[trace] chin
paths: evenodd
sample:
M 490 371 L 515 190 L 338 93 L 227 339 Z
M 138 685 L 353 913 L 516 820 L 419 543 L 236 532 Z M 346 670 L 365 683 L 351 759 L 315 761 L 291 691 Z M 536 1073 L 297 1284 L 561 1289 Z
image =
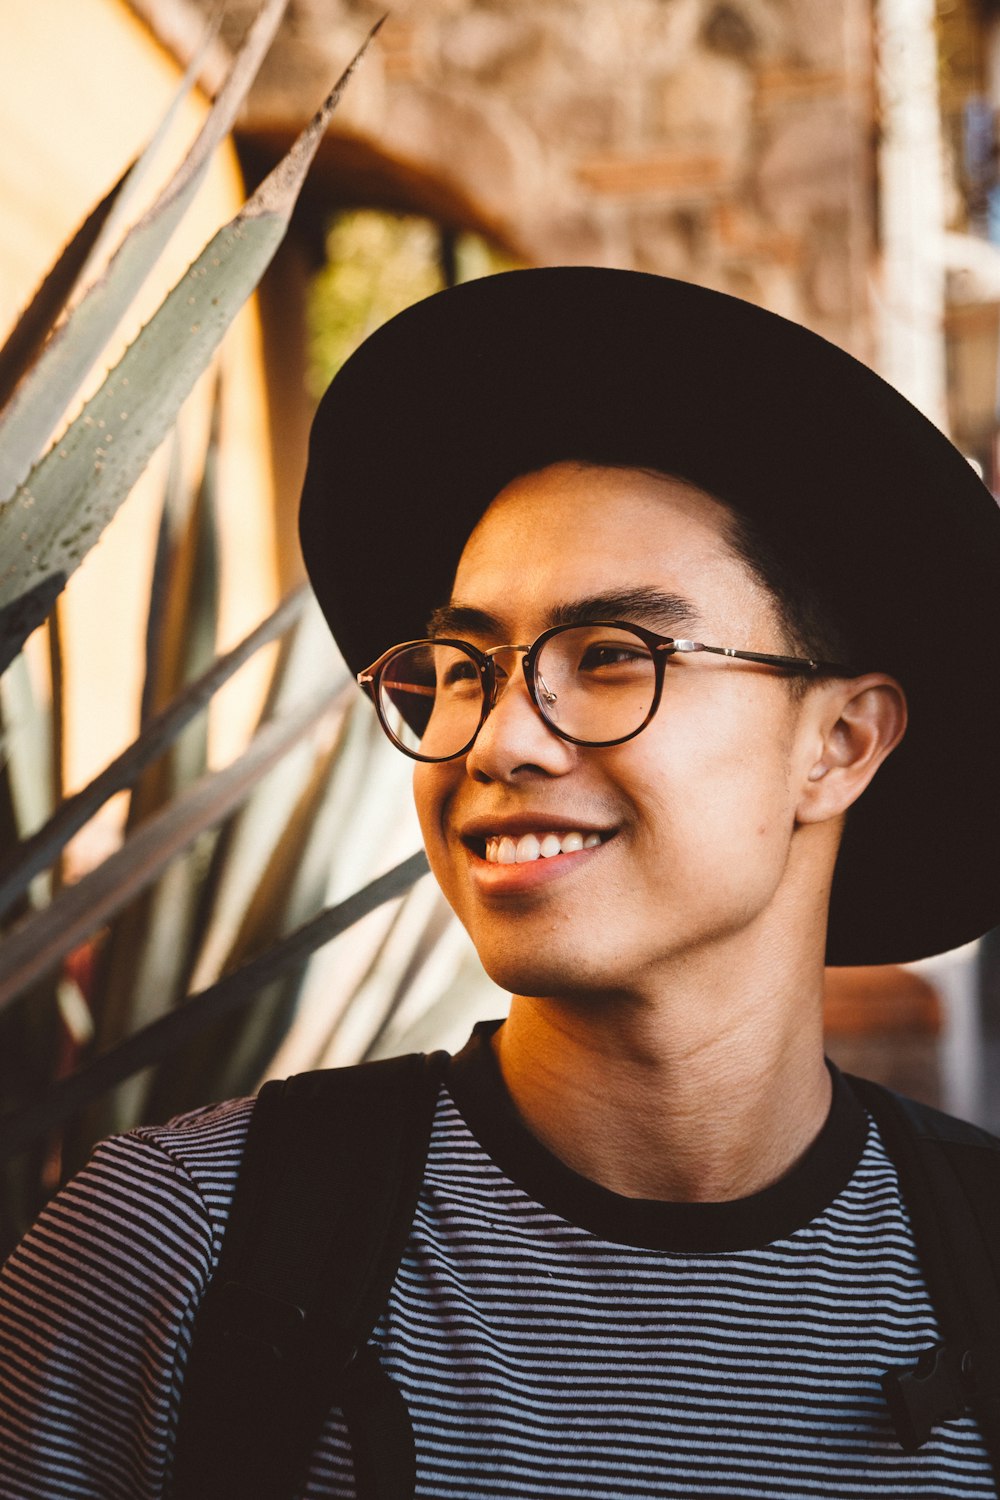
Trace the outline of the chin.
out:
M 490 979 L 501 988 L 512 994 L 538 997 L 583 995 L 618 989 L 625 981 L 619 957 L 617 963 L 608 955 L 603 963 L 596 955 L 566 954 L 550 951 L 542 956 L 536 951 L 517 952 L 509 945 L 477 944 L 479 958 Z

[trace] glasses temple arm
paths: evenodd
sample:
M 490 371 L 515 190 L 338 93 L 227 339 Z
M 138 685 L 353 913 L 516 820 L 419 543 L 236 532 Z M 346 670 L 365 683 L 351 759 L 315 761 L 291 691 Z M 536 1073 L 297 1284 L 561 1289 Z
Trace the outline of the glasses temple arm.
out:
M 857 671 L 844 665 L 818 660 L 707 645 L 698 641 L 674 639 L 669 649 L 682 653 L 695 652 L 705 652 L 735 659 L 745 660 L 761 664 L 778 666 L 801 675 L 824 675 L 849 677 L 858 675 Z

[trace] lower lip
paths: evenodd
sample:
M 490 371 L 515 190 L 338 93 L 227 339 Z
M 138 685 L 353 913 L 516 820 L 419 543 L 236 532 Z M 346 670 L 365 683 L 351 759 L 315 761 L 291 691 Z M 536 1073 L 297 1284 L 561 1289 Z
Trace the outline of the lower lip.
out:
M 505 864 L 489 862 L 463 844 L 470 865 L 472 876 L 478 888 L 485 894 L 503 894 L 523 892 L 548 883 L 580 869 L 594 857 L 600 854 L 611 840 L 606 840 L 599 845 L 522 863 Z

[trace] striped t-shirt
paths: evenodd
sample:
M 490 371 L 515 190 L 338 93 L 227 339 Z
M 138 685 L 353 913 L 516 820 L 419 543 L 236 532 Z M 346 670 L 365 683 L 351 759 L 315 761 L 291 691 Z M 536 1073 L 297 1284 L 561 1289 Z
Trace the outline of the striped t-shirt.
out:
M 997 1494 L 981 1437 L 970 1416 L 941 1424 L 918 1454 L 903 1454 L 891 1429 L 878 1380 L 886 1368 L 910 1365 L 937 1336 L 895 1170 L 871 1121 L 836 1071 L 830 1117 L 808 1152 L 783 1179 L 752 1197 L 722 1204 L 649 1202 L 621 1197 L 571 1172 L 526 1131 L 508 1099 L 483 1028 L 452 1064 L 438 1102 L 423 1188 L 404 1260 L 373 1340 L 409 1406 L 417 1445 L 417 1496 L 469 1500 L 606 1500 L 687 1497 L 985 1497 Z M 0 1497 L 4 1500 L 151 1500 L 164 1495 L 193 1316 L 219 1250 L 252 1105 L 244 1099 L 106 1142 L 81 1174 L 58 1195 L 7 1267 L 0 1284 Z M 331 1412 L 313 1457 L 305 1497 L 352 1497 L 351 1456 L 337 1412 Z

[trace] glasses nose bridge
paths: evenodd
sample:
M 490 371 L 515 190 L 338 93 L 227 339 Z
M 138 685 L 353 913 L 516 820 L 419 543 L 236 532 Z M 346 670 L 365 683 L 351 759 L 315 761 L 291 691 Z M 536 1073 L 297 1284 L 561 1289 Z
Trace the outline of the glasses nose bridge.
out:
M 487 682 L 488 702 L 487 713 L 491 712 L 495 706 L 503 689 L 496 669 L 497 658 L 501 653 L 510 652 L 519 653 L 527 692 L 534 707 L 538 708 L 529 660 L 532 650 L 531 644 L 515 643 L 508 643 L 487 649 L 482 653 L 489 661 L 489 672 Z M 511 673 L 507 671 L 506 679 L 509 684 Z

